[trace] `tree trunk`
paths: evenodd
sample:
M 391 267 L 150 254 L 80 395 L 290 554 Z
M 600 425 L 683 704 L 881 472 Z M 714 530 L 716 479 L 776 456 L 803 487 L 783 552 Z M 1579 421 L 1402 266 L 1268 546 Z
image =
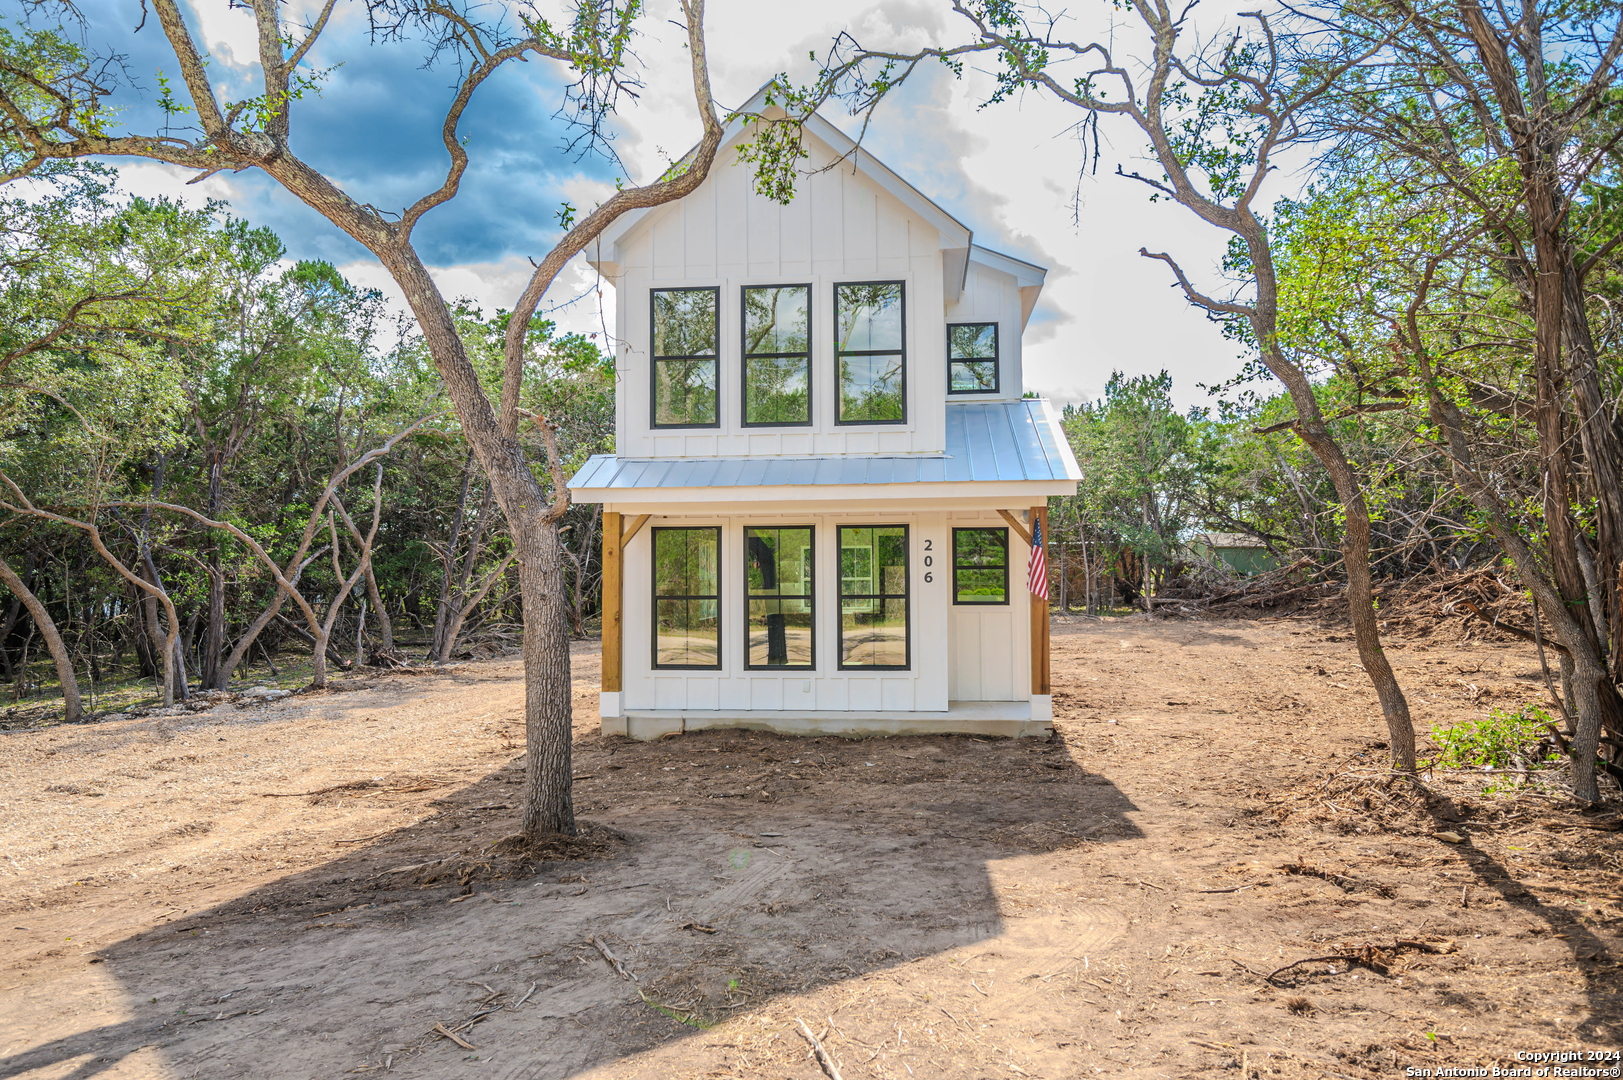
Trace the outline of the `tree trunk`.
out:
M 443 561 L 444 568 L 433 633 L 427 658 L 431 660 L 442 659 L 443 636 L 450 613 L 452 583 L 457 550 L 460 543 L 462 526 L 472 478 L 475 451 L 470 447 L 464 464 L 458 500 Z
M 160 602 L 155 593 L 146 593 L 144 609 L 147 614 L 149 632 L 154 652 L 162 658 L 162 703 L 165 708 L 174 705 L 177 686 L 176 670 L 177 648 L 180 630 L 178 616 L 172 607 L 172 601 L 164 605 L 170 624 L 167 633 L 163 630 L 158 610 Z M 169 599 L 150 554 L 143 545 L 141 575 L 158 593 Z
M 435 659 L 441 662 L 448 660 L 464 621 L 470 609 L 468 595 L 473 573 L 491 517 L 492 492 L 488 483 L 482 496 L 478 517 L 469 533 L 467 547 L 454 587 L 450 594 L 450 610 L 453 614 L 452 625 L 445 631 L 440 649 Z
M 15 678 L 10 658 L 8 643 L 22 608 L 21 592 L 14 592 L 14 597 L 9 607 L 3 625 L 0 625 L 0 660 L 3 664 L 5 677 L 8 682 Z M 32 582 L 34 566 L 34 550 L 30 548 L 25 550 L 22 579 L 26 585 Z
M 365 581 L 372 609 L 378 623 L 382 648 L 387 652 L 392 653 L 394 648 L 391 620 L 382 599 L 376 580 L 373 566 L 369 560 L 366 568 Z
M 1571 656 L 1573 696 L 1578 715 L 1574 736 L 1569 744 L 1575 797 L 1585 802 L 1598 802 L 1599 794 L 1595 768 L 1601 728 L 1601 685 L 1606 672 L 1589 635 L 1563 599 L 1558 588 L 1545 578 L 1541 562 L 1487 485 L 1478 477 L 1458 407 L 1441 393 L 1430 357 L 1419 345 L 1418 333 L 1409 344 L 1427 389 L 1431 419 L 1445 434 L 1457 487 L 1484 513 L 1504 553 L 1510 558 L 1538 606 Z
M 207 603 L 207 622 L 200 660 L 199 682 L 203 689 L 225 689 L 226 681 L 222 679 L 220 662 L 225 649 L 226 637 L 222 549 L 225 538 L 213 533 L 207 567 L 208 586 Z M 223 509 L 223 463 L 216 451 L 210 456 L 208 478 L 208 517 L 218 520 Z
M 522 529 L 510 514 L 516 546 L 525 535 L 518 556 L 524 615 L 523 655 L 526 678 L 527 745 L 523 831 L 528 834 L 559 832 L 573 835 L 576 831 L 571 785 L 566 780 L 572 773 L 572 678 L 567 617 L 556 526 L 553 522 L 527 521 Z
M 452 619 L 446 633 L 445 655 L 439 659 L 448 660 L 459 638 L 466 620 L 483 600 L 494 584 L 505 572 L 515 557 L 515 553 L 510 553 L 486 578 L 473 597 L 459 609 Z
M 63 694 L 65 710 L 64 722 L 76 722 L 82 718 L 82 704 L 71 657 L 54 622 L 50 617 L 44 605 L 4 560 L 0 557 L 0 580 L 27 609 L 35 625 L 46 643 L 56 667 Z
M 1273 345 L 1277 340 L 1278 290 L 1267 234 L 1259 221 L 1247 213 L 1238 233 L 1245 239 L 1257 273 L 1258 303 L 1248 316 L 1265 364 L 1286 386 L 1298 414 L 1294 430 L 1328 471 L 1342 506 L 1345 520 L 1341 550 L 1347 581 L 1348 613 L 1361 663 L 1376 691 L 1389 732 L 1389 759 L 1394 769 L 1411 773 L 1416 769 L 1414 730 L 1408 704 L 1381 645 L 1369 557 L 1371 529 L 1368 507 L 1358 475 L 1329 430 L 1308 376 Z
M 416 253 L 404 245 L 376 252 L 400 287 L 423 332 L 425 342 L 442 375 L 468 440 L 508 521 L 519 564 L 524 626 L 523 651 L 526 680 L 526 771 L 523 829 L 527 834 L 576 832 L 571 785 L 572 733 L 572 681 L 567 620 L 556 524 L 544 514 L 550 500 L 527 464 L 521 445 L 505 436 L 466 353 L 443 297 Z

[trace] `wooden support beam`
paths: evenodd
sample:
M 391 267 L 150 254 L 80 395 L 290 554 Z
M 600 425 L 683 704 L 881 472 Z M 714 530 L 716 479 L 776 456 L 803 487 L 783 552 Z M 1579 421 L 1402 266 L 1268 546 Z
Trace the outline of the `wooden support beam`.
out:
M 619 692 L 622 688 L 623 622 L 623 538 L 620 513 L 604 512 L 602 527 L 603 542 L 602 561 L 602 634 L 601 689 L 605 692 Z M 631 530 L 633 535 L 640 523 Z
M 1050 694 L 1050 622 L 1048 601 L 1028 592 L 1031 614 L 1031 630 L 1030 634 L 1032 694 L 1038 695 Z M 1045 561 L 1049 542 L 1045 507 L 1033 507 L 1030 512 L 1030 519 L 1034 526 L 1039 526 L 1045 548 Z
M 651 515 L 644 514 L 637 517 L 630 526 L 624 532 L 621 538 L 620 545 L 623 550 L 631 541 L 649 520 Z
M 1005 510 L 997 511 L 1029 547 L 1032 539 L 1030 531 L 1022 525 L 1013 514 Z

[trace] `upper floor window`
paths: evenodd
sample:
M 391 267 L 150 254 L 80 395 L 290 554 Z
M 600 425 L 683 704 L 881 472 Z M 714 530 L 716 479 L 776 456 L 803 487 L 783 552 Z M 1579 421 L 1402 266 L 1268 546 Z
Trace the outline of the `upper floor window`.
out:
M 652 426 L 657 427 L 715 427 L 719 424 L 718 335 L 719 287 L 652 290 L 651 300 L 652 312 Z
M 949 393 L 995 393 L 999 388 L 998 323 L 969 323 L 948 325 L 949 379 Z
M 868 424 L 901 423 L 906 421 L 905 367 L 904 287 L 901 281 L 835 284 L 835 315 L 838 398 L 836 422 L 840 424 Z
M 811 421 L 810 388 L 810 287 L 806 285 L 743 287 L 743 425 L 809 425 Z

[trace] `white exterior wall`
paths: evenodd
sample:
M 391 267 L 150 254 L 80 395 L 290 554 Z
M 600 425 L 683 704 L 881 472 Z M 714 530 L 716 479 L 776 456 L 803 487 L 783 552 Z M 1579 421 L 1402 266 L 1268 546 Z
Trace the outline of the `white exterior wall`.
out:
M 947 711 L 949 700 L 948 627 L 951 583 L 947 513 L 877 514 L 870 509 L 859 513 L 653 518 L 625 550 L 622 700 L 624 710 L 832 711 L 905 712 Z M 911 671 L 838 669 L 838 560 L 837 525 L 909 525 L 909 619 Z M 748 526 L 813 525 L 815 568 L 815 672 L 745 670 L 744 527 Z M 722 666 L 719 671 L 653 668 L 651 528 L 719 526 L 722 530 L 720 588 Z
M 1023 312 L 1018 283 L 1012 275 L 971 261 L 965 278 L 963 291 L 957 302 L 947 307 L 943 324 L 997 322 L 999 347 L 999 388 L 997 393 L 953 395 L 951 400 L 962 401 L 1012 400 L 1021 398 L 1024 390 L 1021 347 Z
M 950 536 L 953 527 L 1008 527 L 999 514 L 976 511 L 878 515 L 870 509 L 859 513 L 653 517 L 625 551 L 623 705 L 626 710 L 827 711 L 942 711 L 959 701 L 1028 701 L 1030 688 L 1030 596 L 1024 587 L 1029 548 L 1010 530 L 1009 605 L 953 605 Z M 837 525 L 909 525 L 911 671 L 839 670 Z M 816 671 L 745 670 L 744 530 L 746 526 L 813 525 L 815 554 Z M 653 667 L 651 533 L 653 527 L 704 527 L 721 526 L 722 670 L 658 669 Z
M 945 447 L 945 327 L 941 232 L 885 191 L 844 168 L 803 177 L 796 197 L 785 207 L 752 192 L 748 166 L 736 166 L 733 148 L 723 150 L 707 181 L 694 194 L 658 210 L 615 244 L 618 353 L 616 452 L 628 457 L 940 453 Z M 833 284 L 869 280 L 905 281 L 907 422 L 899 425 L 837 426 L 833 343 Z M 743 428 L 741 413 L 741 289 L 744 285 L 807 284 L 812 285 L 812 426 L 780 429 Z M 650 429 L 650 289 L 695 286 L 720 286 L 719 341 L 720 427 L 713 429 Z M 831 152 L 808 135 L 812 168 L 834 160 Z M 1018 304 L 1011 336 L 1018 338 Z
M 948 697 L 953 701 L 1027 701 L 1030 695 L 1031 679 L 1029 656 L 1031 595 L 1025 587 L 1030 549 L 1013 530 L 1009 530 L 1009 603 L 1005 605 L 950 605 L 949 638 Z M 1005 520 L 995 513 L 957 512 L 948 514 L 949 544 L 952 527 L 1007 527 Z

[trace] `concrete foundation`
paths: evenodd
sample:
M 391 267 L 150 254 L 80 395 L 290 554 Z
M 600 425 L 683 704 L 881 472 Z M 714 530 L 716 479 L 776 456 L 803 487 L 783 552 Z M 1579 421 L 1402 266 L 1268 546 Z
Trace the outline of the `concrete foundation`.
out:
M 1030 702 L 953 702 L 945 712 L 902 712 L 872 713 L 841 711 L 752 711 L 626 710 L 620 715 L 602 714 L 602 732 L 646 741 L 672 734 L 715 728 L 734 728 L 769 731 L 787 735 L 833 735 L 850 738 L 937 734 L 970 734 L 994 737 L 1046 737 L 1052 732 L 1050 696 L 1034 694 Z

